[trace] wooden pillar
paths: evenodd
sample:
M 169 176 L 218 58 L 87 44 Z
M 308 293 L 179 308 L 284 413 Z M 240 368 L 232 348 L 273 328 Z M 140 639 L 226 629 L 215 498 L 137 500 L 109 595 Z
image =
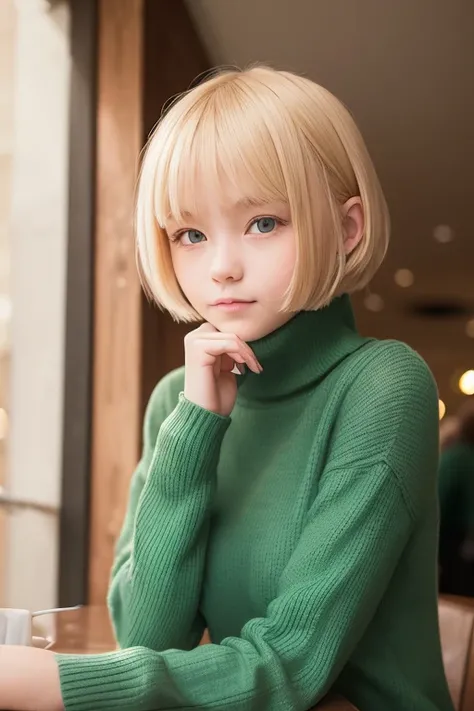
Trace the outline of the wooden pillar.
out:
M 172 95 L 187 88 L 195 77 L 208 67 L 207 59 L 193 28 L 182 0 L 99 0 L 98 31 L 98 73 L 95 272 L 91 487 L 91 521 L 89 555 L 89 604 L 103 604 L 106 596 L 115 543 L 123 520 L 131 476 L 139 457 L 144 406 L 155 383 L 168 370 L 178 364 L 178 343 L 182 340 L 183 328 L 173 324 L 169 318 L 147 304 L 143 296 L 137 275 L 133 229 L 134 198 L 141 150 L 153 125 L 159 117 L 164 102 Z

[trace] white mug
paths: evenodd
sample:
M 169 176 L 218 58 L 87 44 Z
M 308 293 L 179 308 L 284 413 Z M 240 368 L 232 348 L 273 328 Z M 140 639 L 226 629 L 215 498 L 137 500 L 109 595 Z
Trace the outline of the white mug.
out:
M 60 608 L 41 611 L 32 613 L 28 610 L 23 609 L 5 608 L 0 608 L 0 645 L 14 645 L 33 646 L 48 649 L 52 646 L 54 640 L 44 637 L 36 637 L 32 635 L 32 622 L 33 618 L 43 615 L 55 614 L 60 612 L 80 609 L 81 605 L 69 608 Z
M 32 639 L 32 615 L 28 610 L 20 609 L 0 608 L 0 644 L 9 645 L 25 645 L 30 646 Z

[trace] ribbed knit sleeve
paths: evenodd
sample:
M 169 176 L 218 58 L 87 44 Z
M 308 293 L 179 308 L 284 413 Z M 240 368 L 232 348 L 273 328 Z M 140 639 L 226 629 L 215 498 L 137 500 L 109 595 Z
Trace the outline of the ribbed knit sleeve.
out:
M 145 421 L 144 454 L 132 483 L 128 509 L 112 572 L 108 602 L 115 633 L 121 647 L 129 647 L 138 644 L 157 651 L 172 647 L 190 649 L 199 642 L 204 626 L 198 608 L 206 552 L 210 508 L 216 481 L 216 470 L 221 442 L 230 420 L 204 410 L 189 402 L 181 394 L 177 406 L 162 423 L 158 410 L 164 407 L 157 392 L 153 397 L 157 405 L 148 409 Z
M 125 711 L 163 709 L 214 708 L 232 711 L 278 711 L 283 710 L 306 711 L 324 695 L 338 675 L 371 618 L 383 593 L 410 533 L 411 521 L 392 473 L 384 463 L 370 471 L 336 472 L 318 497 L 301 540 L 282 577 L 278 596 L 269 606 L 265 617 L 252 620 L 245 625 L 239 638 L 226 638 L 218 645 L 207 645 L 188 652 L 170 650 L 160 654 L 141 647 L 101 656 L 59 658 L 63 698 L 67 711 L 85 711 L 92 708 L 98 711 Z
M 58 658 L 63 698 L 67 711 L 118 711 L 180 709 L 227 709 L 231 711 L 305 711 L 325 695 L 349 659 L 376 611 L 418 520 L 424 516 L 428 500 L 436 493 L 436 469 L 431 466 L 436 446 L 437 406 L 436 389 L 426 367 L 412 353 L 402 349 L 391 356 L 383 350 L 374 349 L 374 357 L 351 386 L 334 426 L 328 463 L 321 477 L 299 541 L 279 580 L 278 592 L 262 617 L 252 619 L 244 626 L 239 637 L 227 637 L 218 645 L 207 645 L 190 651 L 170 650 L 160 653 L 138 647 L 102 656 Z M 374 430 L 384 433 L 374 441 Z

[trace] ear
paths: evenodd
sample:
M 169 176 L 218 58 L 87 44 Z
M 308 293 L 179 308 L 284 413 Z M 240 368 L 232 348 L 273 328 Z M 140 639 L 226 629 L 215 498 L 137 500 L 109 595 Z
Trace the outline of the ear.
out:
M 343 228 L 344 236 L 344 250 L 346 255 L 349 255 L 356 247 L 359 243 L 363 235 L 365 226 L 365 221 L 364 212 L 361 199 L 358 195 L 346 201 L 342 207 Z

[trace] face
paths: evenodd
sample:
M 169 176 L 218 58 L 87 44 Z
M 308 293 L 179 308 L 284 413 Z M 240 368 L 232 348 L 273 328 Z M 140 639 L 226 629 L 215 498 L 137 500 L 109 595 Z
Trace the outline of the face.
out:
M 267 335 L 288 321 L 294 314 L 280 311 L 293 274 L 296 256 L 296 244 L 288 205 L 280 202 L 258 204 L 239 195 L 229 187 L 215 199 L 213 192 L 201 189 L 194 203 L 199 206 L 199 214 L 187 214 L 182 225 L 171 219 L 165 226 L 170 242 L 172 260 L 177 279 L 186 297 L 203 319 L 222 332 L 234 333 L 245 341 L 251 341 Z

